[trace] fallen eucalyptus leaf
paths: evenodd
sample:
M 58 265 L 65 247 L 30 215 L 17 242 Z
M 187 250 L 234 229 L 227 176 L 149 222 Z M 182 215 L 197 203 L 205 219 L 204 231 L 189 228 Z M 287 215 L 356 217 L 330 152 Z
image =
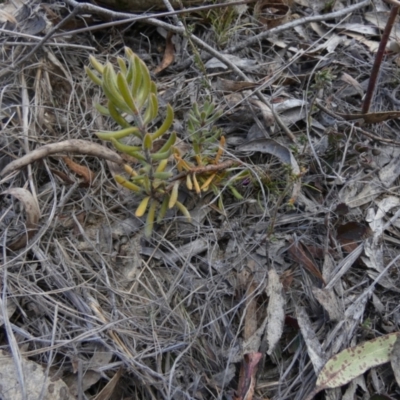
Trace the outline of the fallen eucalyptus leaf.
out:
M 374 339 L 353 347 L 344 350 L 334 356 L 325 364 L 318 377 L 315 388 L 311 394 L 306 399 L 311 400 L 316 394 L 325 389 L 330 389 L 339 387 L 345 385 L 369 369 L 390 361 L 392 351 L 396 342 L 400 336 L 400 332 L 396 332 Z

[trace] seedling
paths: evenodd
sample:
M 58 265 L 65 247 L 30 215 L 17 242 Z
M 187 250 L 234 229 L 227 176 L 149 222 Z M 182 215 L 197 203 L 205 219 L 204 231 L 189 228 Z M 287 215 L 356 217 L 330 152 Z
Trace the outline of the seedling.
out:
M 101 87 L 108 101 L 106 106 L 97 105 L 98 112 L 110 117 L 123 129 L 96 133 L 100 139 L 110 141 L 116 149 L 136 159 L 140 167 L 135 169 L 126 164 L 125 168 L 128 178 L 118 175 L 114 177 L 119 184 L 138 194 L 142 198 L 134 215 L 141 217 L 147 213 L 145 235 L 150 237 L 155 222 L 160 223 L 164 218 L 168 209 L 176 208 L 190 220 L 190 213 L 184 205 L 178 201 L 179 189 L 182 182 L 186 182 L 187 188 L 199 195 L 210 190 L 219 195 L 219 204 L 222 208 L 221 188 L 228 187 L 234 196 L 241 199 L 241 194 L 234 188 L 234 183 L 248 174 L 247 170 L 234 174 L 235 161 L 221 161 L 224 150 L 225 139 L 214 125 L 219 116 L 211 102 L 206 102 L 200 110 L 196 103 L 189 115 L 188 128 L 191 137 L 192 149 L 184 158 L 175 146 L 177 137 L 175 132 L 169 133 L 174 117 L 174 112 L 171 106 L 167 105 L 166 117 L 158 129 L 152 127 L 159 113 L 158 104 L 157 89 L 146 66 L 133 51 L 126 47 L 125 51 L 127 62 L 121 58 L 117 59 L 119 71 L 115 71 L 111 63 L 102 64 L 92 56 L 89 61 L 94 70 L 85 67 L 86 72 L 92 81 Z M 132 135 L 139 145 L 126 144 L 122 140 Z
M 139 194 L 142 198 L 135 214 L 139 218 L 147 213 L 146 227 L 145 231 L 146 237 L 151 235 L 155 221 L 161 222 L 169 208 L 177 207 L 185 216 L 190 217 L 189 213 L 185 206 L 178 201 L 177 191 L 174 186 L 171 190 L 166 190 L 169 185 L 169 179 L 173 176 L 173 172 L 168 170 L 168 159 L 173 153 L 173 149 L 176 139 L 176 132 L 170 133 L 168 138 L 164 139 L 173 122 L 174 114 L 172 107 L 168 105 L 165 119 L 159 128 L 151 132 L 150 127 L 158 115 L 158 104 L 157 89 L 146 66 L 133 51 L 126 47 L 125 52 L 128 62 L 118 57 L 119 71 L 116 73 L 111 63 L 102 66 L 94 57 L 90 57 L 90 62 L 95 71 L 85 67 L 86 72 L 93 82 L 101 86 L 108 100 L 107 107 L 97 105 L 98 111 L 104 115 L 109 116 L 123 128 L 118 131 L 100 132 L 96 135 L 101 139 L 111 141 L 117 150 L 135 158 L 141 166 L 136 170 L 125 164 L 125 170 L 129 176 L 129 180 L 119 174 L 114 177 L 119 184 Z M 129 136 L 136 137 L 140 143 L 136 146 L 124 144 L 121 140 Z M 133 119 L 133 124 L 127 121 L 128 115 Z

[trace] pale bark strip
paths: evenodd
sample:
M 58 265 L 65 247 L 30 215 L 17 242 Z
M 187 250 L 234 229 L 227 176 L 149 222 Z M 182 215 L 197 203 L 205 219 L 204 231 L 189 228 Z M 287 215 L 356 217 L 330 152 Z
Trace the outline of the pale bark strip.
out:
M 122 165 L 124 160 L 115 152 L 101 145 L 88 141 L 76 139 L 72 139 L 56 143 L 45 145 L 10 163 L 0 172 L 0 176 L 5 176 L 30 164 L 46 157 L 59 153 L 67 153 L 87 155 L 99 157 L 116 163 Z

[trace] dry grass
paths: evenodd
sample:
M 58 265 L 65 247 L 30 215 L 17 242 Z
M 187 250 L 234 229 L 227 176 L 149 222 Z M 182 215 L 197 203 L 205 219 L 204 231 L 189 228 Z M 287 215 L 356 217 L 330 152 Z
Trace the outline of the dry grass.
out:
M 277 100 L 288 97 L 304 100 L 307 114 L 326 126 L 324 131 L 307 123 L 307 116 L 289 127 L 299 142 L 295 143 L 278 127 L 269 135 L 291 150 L 304 171 L 302 193 L 293 207 L 287 205 L 291 194 L 287 169 L 271 155 L 255 154 L 246 159 L 260 181 L 259 167 L 265 172 L 262 190 L 242 188 L 247 200 L 237 203 L 227 197 L 225 213 L 217 212 L 211 195 L 199 200 L 186 198 L 195 220 L 191 225 L 179 216 L 170 215 L 148 242 L 142 237 L 143 223 L 132 215 L 140 200 L 114 183 L 110 173 L 116 166 L 89 156 L 70 156 L 74 161 L 96 173 L 90 186 L 68 168 L 61 155 L 48 157 L 1 181 L 1 190 L 23 186 L 36 197 L 41 213 L 39 229 L 26 246 L 14 252 L 6 250 L 14 235 L 24 233 L 25 211 L 15 199 L 1 195 L 2 301 L 4 320 L 0 348 L 42 364 L 51 377 L 61 377 L 78 399 L 230 399 L 237 388 L 240 365 L 247 348 L 264 353 L 257 377 L 256 395 L 261 399 L 303 399 L 315 382 L 315 374 L 304 339 L 304 325 L 312 329 L 319 344 L 321 360 L 351 345 L 400 329 L 399 266 L 396 262 L 376 287 L 373 283 L 378 272 L 363 260 L 354 261 L 331 289 L 339 308 L 336 321 L 321 305 L 316 295 L 324 286 L 321 280 L 306 269 L 293 248 L 305 247 L 307 258 L 315 263 L 327 284 L 334 278 L 349 251 L 338 233 L 338 227 L 350 221 L 365 224 L 366 212 L 377 205 L 372 201 L 353 208 L 342 217 L 337 211 L 345 184 L 366 184 L 381 162 L 372 150 L 377 149 L 389 159 L 399 156 L 395 148 L 371 141 L 357 131 L 349 132 L 344 125 L 329 125 L 328 117 L 311 109 L 313 98 L 318 95 L 331 105 L 340 104 L 338 111 L 353 112 L 360 109 L 360 96 L 341 92 L 353 89 L 338 78 L 346 71 L 361 83 L 368 76 L 373 58 L 361 45 L 354 50 L 339 46 L 334 54 L 321 51 L 315 58 L 298 56 L 262 41 L 257 45 L 236 52 L 236 56 L 256 60 L 257 66 L 245 72 L 256 82 L 267 77 L 263 93 Z M 152 26 L 135 25 L 56 39 L 59 44 L 43 47 L 19 68 L 0 77 L 0 101 L 2 114 L 0 168 L 40 146 L 70 139 L 96 140 L 94 131 L 116 129 L 107 118 L 99 116 L 93 105 L 104 100 L 82 71 L 93 53 L 101 61 L 114 61 L 128 45 L 153 69 L 161 61 L 163 41 Z M 205 76 L 198 64 L 177 72 L 193 50 L 177 36 L 176 64 L 155 79 L 164 102 L 170 102 L 176 111 L 178 135 L 185 141 L 185 117 L 193 102 L 211 98 L 225 112 L 219 123 L 228 137 L 228 153 L 236 157 L 235 145 L 246 138 L 251 126 L 265 127 L 266 115 L 248 99 L 255 98 L 253 91 L 231 96 L 214 88 L 218 74 Z M 252 322 L 259 326 L 267 314 L 268 298 L 266 291 L 270 269 L 277 271 L 283 286 L 286 322 L 276 349 L 268 356 L 266 336 L 259 338 L 259 349 L 252 349 L 247 330 Z M 369 393 L 377 391 L 375 380 L 380 380 L 381 390 L 399 396 L 390 368 L 385 366 L 365 375 Z M 2 34 L 1 65 L 10 65 L 29 52 L 31 47 Z M 399 242 L 398 226 L 393 224 L 380 236 L 383 267 L 396 257 Z M 227 45 L 234 46 L 246 36 L 258 33 L 251 18 L 244 16 Z M 372 127 L 376 135 L 395 140 L 398 122 L 394 121 Z M 381 79 L 389 89 L 399 78 L 397 67 L 388 60 Z M 315 72 L 330 69 L 331 81 L 316 89 Z M 391 102 L 379 90 L 374 107 L 383 111 L 391 108 Z M 381 198 L 390 194 L 398 196 L 398 180 L 382 191 Z M 350 241 L 364 244 L 371 235 L 354 235 Z M 212 46 L 212 36 L 200 30 L 195 32 Z M 47 5 L 57 15 L 66 12 L 61 6 Z M 219 74 L 224 79 L 234 79 L 237 75 L 228 71 Z M 341 399 L 341 389 L 335 389 L 328 398 Z M 289 42 L 293 29 L 281 36 Z M 305 310 L 310 321 L 305 321 L 300 310 Z M 14 311 L 7 314 L 4 310 L 14 304 Z M 104 388 L 112 393 L 99 395 Z

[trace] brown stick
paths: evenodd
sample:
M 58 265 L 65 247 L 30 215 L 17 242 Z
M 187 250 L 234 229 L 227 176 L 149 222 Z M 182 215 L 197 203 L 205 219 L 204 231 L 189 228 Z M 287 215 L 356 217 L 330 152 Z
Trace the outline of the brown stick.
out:
M 83 140 L 76 139 L 72 139 L 57 143 L 45 145 L 14 161 L 10 163 L 0 172 L 0 176 L 5 176 L 34 162 L 50 155 L 61 153 L 70 153 L 95 156 L 101 158 L 123 165 L 124 163 L 121 157 L 117 153 L 110 149 L 99 144 Z
M 387 23 L 385 27 L 379 47 L 376 55 L 374 64 L 372 69 L 367 91 L 362 108 L 362 114 L 367 114 L 369 111 L 373 95 L 374 95 L 376 85 L 378 78 L 379 72 L 382 62 L 387 43 L 400 7 L 399 5 L 392 7 Z

